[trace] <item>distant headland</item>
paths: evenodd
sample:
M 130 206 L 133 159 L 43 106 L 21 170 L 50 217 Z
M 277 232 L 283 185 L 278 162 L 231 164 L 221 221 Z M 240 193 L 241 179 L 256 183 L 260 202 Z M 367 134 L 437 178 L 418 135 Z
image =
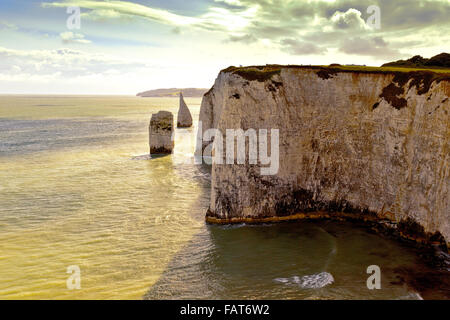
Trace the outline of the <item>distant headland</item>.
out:
M 182 92 L 184 97 L 201 97 L 210 89 L 198 88 L 170 88 L 168 89 L 156 89 L 143 92 L 137 94 L 137 96 L 142 97 L 178 97 L 180 92 Z

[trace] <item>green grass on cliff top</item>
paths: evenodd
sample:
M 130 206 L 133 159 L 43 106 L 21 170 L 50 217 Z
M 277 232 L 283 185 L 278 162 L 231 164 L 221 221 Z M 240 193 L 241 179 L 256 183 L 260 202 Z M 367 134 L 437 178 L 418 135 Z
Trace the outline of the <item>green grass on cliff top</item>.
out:
M 255 71 L 263 73 L 272 73 L 279 72 L 283 68 L 294 68 L 317 69 L 323 68 L 330 69 L 346 71 L 365 72 L 404 72 L 423 71 L 427 71 L 437 73 L 450 73 L 450 68 L 429 67 L 423 68 L 414 67 L 416 68 L 406 67 L 393 66 L 383 67 L 367 66 L 351 65 L 337 65 L 334 64 L 330 65 L 276 65 L 246 66 L 236 67 L 232 66 L 225 69 L 221 71 L 228 72 L 250 72 Z
M 327 67 L 338 69 L 349 71 L 370 71 L 401 72 L 424 71 L 428 71 L 436 73 L 450 73 L 450 68 L 442 68 L 434 67 L 422 68 L 400 67 L 384 67 L 362 66 L 357 66 L 337 65 L 332 65 L 328 66 L 319 66 L 324 67 L 329 68 Z
M 422 76 L 427 73 L 430 74 L 430 73 L 434 74 L 433 79 L 445 80 L 450 81 L 450 68 L 433 68 L 435 67 L 422 68 L 400 67 L 396 66 L 378 67 L 351 65 L 345 65 L 333 64 L 328 66 L 320 65 L 313 66 L 311 65 L 276 65 L 254 66 L 245 66 L 237 67 L 231 66 L 221 71 L 222 72 L 236 74 L 248 80 L 265 81 L 271 79 L 274 75 L 279 74 L 283 68 L 303 69 L 318 70 L 318 75 L 328 80 L 329 74 L 340 72 L 380 73 L 391 73 L 395 74 L 404 73 L 415 77 Z

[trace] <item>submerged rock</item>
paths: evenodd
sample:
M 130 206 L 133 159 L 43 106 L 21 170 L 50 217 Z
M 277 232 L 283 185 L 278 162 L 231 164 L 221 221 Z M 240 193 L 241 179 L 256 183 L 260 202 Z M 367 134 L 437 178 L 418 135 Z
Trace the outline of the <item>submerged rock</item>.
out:
M 180 104 L 178 113 L 177 126 L 177 127 L 182 128 L 187 128 L 192 126 L 192 117 L 188 107 L 187 106 L 183 98 L 183 96 L 181 92 L 180 93 Z
M 152 114 L 149 127 L 149 134 L 150 154 L 171 154 L 174 147 L 174 143 L 172 139 L 172 135 L 174 130 L 173 119 L 173 113 L 166 111 L 160 111 L 156 114 Z

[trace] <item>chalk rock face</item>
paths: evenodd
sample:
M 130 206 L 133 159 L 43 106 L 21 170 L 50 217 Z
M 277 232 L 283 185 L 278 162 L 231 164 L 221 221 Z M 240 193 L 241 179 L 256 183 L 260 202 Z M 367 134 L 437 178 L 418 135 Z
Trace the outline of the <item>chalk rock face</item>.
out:
M 260 174 L 261 164 L 248 164 L 248 155 L 245 164 L 212 164 L 211 204 L 206 218 L 213 222 L 248 221 L 316 212 L 355 214 L 362 218 L 384 221 L 402 233 L 412 229 L 429 239 L 450 242 L 450 120 L 450 77 L 424 72 L 408 73 L 404 72 L 346 71 L 336 68 L 267 66 L 251 68 L 228 68 L 220 73 L 212 89 L 204 96 L 201 107 L 199 132 L 217 127 L 225 137 L 225 129 L 279 129 L 279 169 L 277 174 L 264 176 Z M 204 147 L 210 142 L 202 142 Z
M 177 127 L 181 128 L 185 128 L 193 126 L 192 125 L 192 117 L 190 112 L 184 100 L 182 93 L 180 93 L 180 104 L 178 114 L 177 123 Z
M 160 111 L 156 114 L 152 114 L 149 127 L 149 134 L 150 154 L 171 154 L 174 147 L 174 143 L 172 139 L 172 135 L 174 131 L 173 116 L 172 112 L 164 111 Z

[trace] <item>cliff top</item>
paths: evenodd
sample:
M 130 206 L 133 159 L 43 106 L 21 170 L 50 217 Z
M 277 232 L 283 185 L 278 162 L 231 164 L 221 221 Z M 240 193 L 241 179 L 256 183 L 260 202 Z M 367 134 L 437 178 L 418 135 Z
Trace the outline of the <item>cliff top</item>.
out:
M 256 80 L 263 81 L 272 77 L 272 75 L 279 73 L 283 68 L 310 69 L 318 69 L 323 75 L 341 72 L 378 73 L 388 73 L 395 74 L 399 72 L 405 73 L 416 72 L 429 72 L 446 76 L 450 74 L 450 54 L 446 53 L 442 53 L 428 59 L 417 55 L 407 60 L 400 60 L 384 64 L 380 67 L 376 67 L 356 65 L 348 65 L 332 64 L 328 66 L 320 65 L 316 66 L 296 65 L 275 65 L 255 66 L 237 67 L 231 66 L 221 72 L 229 72 L 241 75 L 241 76 L 250 80 Z
M 439 69 L 435 68 L 431 69 L 417 68 L 393 67 L 383 67 L 355 66 L 333 64 L 328 66 L 316 66 L 294 65 L 276 65 L 254 66 L 237 67 L 231 66 L 220 72 L 236 74 L 250 81 L 256 80 L 262 82 L 271 79 L 275 74 L 280 74 L 282 69 L 294 69 L 317 70 L 317 74 L 320 78 L 325 79 L 332 78 L 335 74 L 348 72 L 355 73 L 386 74 L 393 74 L 395 82 L 406 84 L 408 80 L 413 79 L 415 83 L 423 81 L 430 85 L 435 81 L 450 81 L 450 68 L 445 68 Z
M 393 76 L 391 84 L 384 88 L 381 96 L 393 106 L 398 109 L 404 108 L 407 104 L 406 99 L 397 97 L 401 94 L 405 92 L 406 86 L 409 82 L 409 88 L 415 87 L 419 96 L 428 92 L 434 82 L 438 83 L 442 81 L 450 82 L 450 69 L 431 69 L 427 70 L 414 68 L 386 67 L 348 66 L 334 65 L 327 66 L 269 65 L 264 66 L 229 67 L 221 71 L 221 73 L 228 73 L 235 74 L 249 81 L 254 81 L 263 82 L 271 80 L 278 87 L 284 84 L 271 79 L 281 73 L 282 69 L 313 70 L 319 78 L 326 80 L 334 77 L 340 73 L 375 74 L 388 74 Z M 204 95 L 208 95 L 213 88 Z
M 275 64 L 271 65 L 266 65 L 245 66 L 239 67 L 231 66 L 225 69 L 221 70 L 221 72 L 228 72 L 237 74 L 250 76 L 251 74 L 260 76 L 279 73 L 283 68 L 306 69 L 324 70 L 340 72 L 381 73 L 412 72 L 429 72 L 439 74 L 450 74 L 450 68 L 424 68 L 412 67 L 390 66 L 375 67 L 371 66 L 348 65 L 332 64 L 327 66 L 323 65 L 277 65 Z

